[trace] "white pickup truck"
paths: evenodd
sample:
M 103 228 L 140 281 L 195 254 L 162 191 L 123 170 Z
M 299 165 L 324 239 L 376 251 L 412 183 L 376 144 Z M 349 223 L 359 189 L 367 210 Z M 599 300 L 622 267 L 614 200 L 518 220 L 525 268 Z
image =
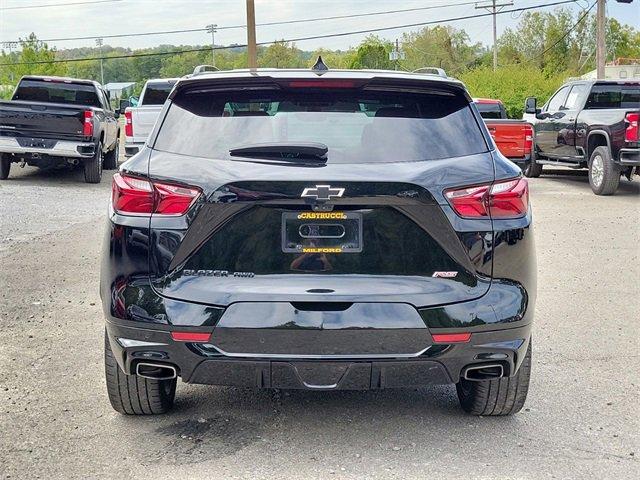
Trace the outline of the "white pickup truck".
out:
M 141 94 L 137 107 L 128 107 L 125 111 L 125 155 L 129 157 L 136 154 L 144 144 L 152 130 L 159 115 L 163 105 L 178 78 L 171 78 L 169 79 L 151 79 L 146 82 Z

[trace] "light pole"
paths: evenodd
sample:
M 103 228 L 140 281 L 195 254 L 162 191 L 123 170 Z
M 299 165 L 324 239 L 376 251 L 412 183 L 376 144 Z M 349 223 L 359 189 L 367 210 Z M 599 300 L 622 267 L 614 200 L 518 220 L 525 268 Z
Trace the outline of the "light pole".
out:
M 104 85 L 104 80 L 103 61 L 102 54 L 103 38 L 96 38 L 95 41 L 96 45 L 99 47 L 100 57 L 100 68 L 101 80 L 101 84 Z
M 216 67 L 215 66 L 215 34 L 217 30 L 217 24 L 210 24 L 206 26 L 207 30 L 207 32 L 211 34 L 211 38 L 212 58 L 212 66 Z

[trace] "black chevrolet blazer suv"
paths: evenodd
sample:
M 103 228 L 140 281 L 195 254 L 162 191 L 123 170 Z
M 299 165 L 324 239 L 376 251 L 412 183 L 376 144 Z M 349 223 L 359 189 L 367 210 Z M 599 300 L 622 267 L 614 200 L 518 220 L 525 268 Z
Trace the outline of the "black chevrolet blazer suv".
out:
M 107 393 L 114 408 L 124 414 L 157 414 L 172 408 L 178 376 L 187 383 L 322 391 L 417 387 L 435 384 L 455 384 L 462 409 L 475 415 L 509 415 L 521 410 L 527 394 L 531 365 L 531 332 L 536 292 L 536 266 L 528 185 L 519 168 L 500 154 L 462 82 L 442 75 L 377 71 L 331 71 L 258 69 L 203 73 L 177 82 L 145 147 L 122 166 L 114 178 L 104 247 L 100 289 L 106 321 L 105 354 Z

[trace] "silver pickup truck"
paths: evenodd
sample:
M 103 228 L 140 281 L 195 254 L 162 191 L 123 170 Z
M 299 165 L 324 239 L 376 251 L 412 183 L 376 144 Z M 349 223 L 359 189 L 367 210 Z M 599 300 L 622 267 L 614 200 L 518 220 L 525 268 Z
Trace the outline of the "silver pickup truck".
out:
M 125 155 L 129 157 L 136 154 L 145 143 L 147 138 L 151 132 L 160 113 L 163 105 L 178 78 L 172 78 L 170 79 L 151 79 L 146 82 L 141 94 L 139 102 L 136 107 L 128 107 L 125 111 Z

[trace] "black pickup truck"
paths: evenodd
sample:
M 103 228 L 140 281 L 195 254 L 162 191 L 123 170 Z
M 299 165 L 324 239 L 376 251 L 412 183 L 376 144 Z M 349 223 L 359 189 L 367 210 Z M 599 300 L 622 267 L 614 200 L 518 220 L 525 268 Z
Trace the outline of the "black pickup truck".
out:
M 527 176 L 539 176 L 542 172 L 543 165 L 554 165 L 575 168 L 588 168 L 590 185 L 596 195 L 612 195 L 617 189 L 622 174 L 630 180 L 634 174 L 640 175 L 640 147 L 638 122 L 640 114 L 640 80 L 617 81 L 603 80 L 575 80 L 565 84 L 553 95 L 541 109 L 537 109 L 535 97 L 527 98 L 525 112 L 535 116 L 534 125 L 536 154 Z
M 100 183 L 103 169 L 116 169 L 119 155 L 119 111 L 111 109 L 108 94 L 99 83 L 89 80 L 57 77 L 25 76 L 20 81 L 10 101 L 0 101 L 0 179 L 7 179 L 12 163 L 17 162 L 43 168 L 52 168 L 83 164 L 85 181 L 89 183 Z

